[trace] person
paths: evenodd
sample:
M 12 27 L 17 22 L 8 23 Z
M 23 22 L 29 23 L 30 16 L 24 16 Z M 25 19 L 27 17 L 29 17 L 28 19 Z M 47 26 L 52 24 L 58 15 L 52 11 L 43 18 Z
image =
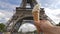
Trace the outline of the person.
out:
M 41 13 L 42 14 L 40 10 L 42 9 L 40 9 L 41 6 L 39 6 L 39 4 L 36 4 L 33 9 L 32 11 L 32 14 L 34 19 L 34 23 L 37 29 L 38 34 L 40 34 L 40 32 L 43 32 L 44 34 L 60 34 L 60 27 L 59 26 L 55 26 L 53 25 L 48 21 L 47 18 L 45 18 L 45 16 L 44 16 L 45 14 L 43 13 L 43 15 L 44 17 L 42 17 Z M 39 21 L 39 16 L 41 16 Z M 40 11 L 40 14 L 39 14 L 39 11 Z M 36 12 L 36 11 L 38 11 Z M 44 18 L 45 18 L 45 19 Z
M 60 27 L 59 26 L 55 26 L 51 24 L 48 20 L 38 20 L 40 21 L 35 21 L 36 23 L 35 22 L 36 27 L 39 27 L 41 29 L 38 31 L 42 32 L 41 31 L 45 34 L 60 34 Z

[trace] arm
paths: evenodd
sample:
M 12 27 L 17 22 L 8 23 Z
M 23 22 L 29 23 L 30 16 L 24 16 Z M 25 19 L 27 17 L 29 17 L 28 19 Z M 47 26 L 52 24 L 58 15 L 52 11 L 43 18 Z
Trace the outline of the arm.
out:
M 49 28 L 43 33 L 46 34 L 60 34 L 60 27 L 56 26 Z
M 39 24 L 36 26 L 40 26 L 39 27 L 42 31 L 44 34 L 60 34 L 60 27 L 59 26 L 55 26 L 51 24 L 48 20 L 40 20 L 40 24 L 39 22 L 35 24 Z
M 52 29 L 48 30 L 53 34 L 60 34 L 60 27 L 58 26 L 54 26 L 50 28 Z

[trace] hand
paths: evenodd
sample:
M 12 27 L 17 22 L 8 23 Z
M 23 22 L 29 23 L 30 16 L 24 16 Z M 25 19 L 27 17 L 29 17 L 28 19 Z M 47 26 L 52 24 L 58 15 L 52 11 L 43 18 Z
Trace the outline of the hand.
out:
M 40 24 L 39 22 L 40 26 L 40 29 L 44 32 L 48 31 L 49 29 L 53 27 L 53 25 L 47 20 L 40 20 Z
M 47 20 L 39 20 L 41 21 L 36 22 L 38 21 L 35 21 L 35 25 L 39 31 L 41 31 L 45 33 L 46 32 L 51 33 L 50 32 L 50 29 L 54 26 Z M 47 34 L 48 33 L 46 33 L 46 34 Z

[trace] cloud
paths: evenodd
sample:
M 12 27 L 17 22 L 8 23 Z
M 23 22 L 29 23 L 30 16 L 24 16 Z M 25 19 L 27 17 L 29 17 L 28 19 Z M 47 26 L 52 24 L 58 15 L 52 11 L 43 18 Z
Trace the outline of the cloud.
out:
M 11 4 L 7 2 L 0 1 L 0 6 L 1 8 L 0 9 L 11 10 L 15 10 L 16 7 L 20 5 Z
M 45 8 L 45 12 L 48 17 L 50 17 L 57 25 L 60 21 L 60 17 L 59 17 L 55 15 L 59 15 L 60 13 L 60 9 L 53 9 Z
M 0 10 L 0 23 L 5 23 L 13 16 L 14 12 L 12 12 L 5 10 Z
M 59 14 L 55 16 L 59 17 L 57 18 L 60 18 L 60 14 Z
M 11 4 L 14 4 L 19 5 L 22 0 L 0 0 L 0 1 L 7 2 Z
M 3 22 L 1 23 L 6 22 L 6 18 L 8 17 L 7 14 L 8 13 L 2 12 L 6 10 L 0 10 L 0 22 Z
M 60 7 L 60 0 L 38 0 L 38 1 L 41 5 L 42 7 L 54 9 L 59 9 Z
M 5 16 L 4 14 L 0 12 L 0 18 L 1 18 Z
M 15 12 L 15 8 L 19 6 L 19 5 L 8 3 L 10 2 L 5 2 L 0 0 L 0 23 L 3 22 L 1 23 L 6 23 L 12 16 Z M 7 1 L 8 0 L 6 0 L 6 1 Z
M 45 12 L 57 25 L 60 20 L 60 0 L 38 0 L 38 3 L 41 4 L 41 7 L 45 8 Z
M 59 21 L 60 19 L 59 19 L 60 17 L 59 16 L 60 16 L 60 9 L 59 8 L 60 8 L 60 0 L 37 0 L 39 4 L 41 4 L 41 7 L 44 7 L 47 14 L 52 19 L 56 22 Z M 3 21 L 6 22 L 13 14 L 16 7 L 20 5 L 14 4 L 8 2 L 4 2 L 4 1 L 0 0 L 0 22 L 3 22 Z M 5 0 L 8 1 L 8 0 Z M 12 0 L 11 0 L 12 1 Z M 14 2 L 14 1 L 13 1 Z M 58 18 L 59 17 L 59 18 Z
M 21 26 L 18 31 L 19 32 L 24 32 L 22 33 L 27 32 L 32 32 L 36 30 L 36 28 L 33 24 L 27 23 L 26 23 L 22 25 Z

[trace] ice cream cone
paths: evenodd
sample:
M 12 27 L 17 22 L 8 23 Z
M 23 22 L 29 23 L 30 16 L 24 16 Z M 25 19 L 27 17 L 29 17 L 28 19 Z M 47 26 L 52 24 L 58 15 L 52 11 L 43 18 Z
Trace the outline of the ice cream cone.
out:
M 34 9 L 33 7 L 32 13 L 34 21 L 39 21 L 39 17 L 40 9 L 40 5 L 38 3 L 35 7 L 34 5 Z
M 35 23 L 35 25 L 37 29 L 38 34 L 40 34 L 40 29 L 37 24 L 39 21 L 39 17 L 40 13 L 39 15 L 40 11 L 40 5 L 38 4 L 35 6 L 34 7 L 32 11 L 33 18 Z

